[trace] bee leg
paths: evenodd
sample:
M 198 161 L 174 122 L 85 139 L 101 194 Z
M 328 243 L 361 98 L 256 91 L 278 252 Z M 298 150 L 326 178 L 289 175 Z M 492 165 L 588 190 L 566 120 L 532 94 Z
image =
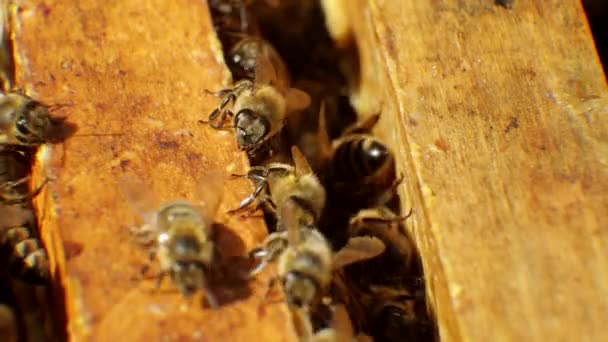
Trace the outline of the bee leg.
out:
M 271 301 L 271 295 L 276 285 L 278 284 L 279 278 L 280 277 L 277 276 L 273 277 L 268 281 L 267 288 L 264 295 L 263 300 L 264 303 L 270 303 Z
M 148 262 L 142 266 L 141 270 L 140 271 L 141 276 L 144 276 L 149 270 L 151 266 L 151 264 L 154 260 L 155 259 L 157 250 L 155 249 L 150 249 L 149 253 L 148 254 Z
M 156 280 L 155 285 L 156 289 L 159 289 L 164 278 L 168 275 L 169 271 L 164 270 L 160 270 L 156 275 Z
M 260 263 L 248 273 L 248 278 L 252 278 L 264 269 L 269 263 L 271 259 L 270 255 L 272 254 L 266 249 L 262 248 L 258 248 L 253 250 L 249 253 L 250 259 L 261 259 Z
M 260 194 L 266 187 L 268 182 L 264 181 L 259 183 L 251 194 L 241 201 L 241 202 L 238 208 L 230 210 L 226 213 L 232 215 L 240 211 L 249 206 Z M 255 210 L 258 210 L 256 208 L 260 205 L 256 206 Z
M 232 111 L 225 109 L 227 110 L 222 110 L 221 113 L 219 120 L 217 120 L 217 124 L 213 124 L 212 122 L 211 126 L 216 129 L 222 129 L 227 116 L 233 117 L 234 115 Z M 230 129 L 234 127 L 230 126 L 229 129 Z
M 391 185 L 391 186 L 378 196 L 378 197 L 374 202 L 374 206 L 382 206 L 386 204 L 397 194 L 397 190 L 398 188 L 402 183 L 404 179 L 404 175 L 400 173 L 400 175 Z
M 43 187 L 47 184 L 49 179 L 46 177 L 42 184 L 37 187 L 33 192 L 28 193 L 24 195 L 17 195 L 9 197 L 0 197 L 0 202 L 1 202 L 7 205 L 12 205 L 22 203 L 26 201 L 30 200 L 38 195 L 41 191 Z M 6 182 L 0 187 L 5 190 L 12 189 L 28 181 L 30 177 L 26 176 L 16 181 Z
M 207 301 L 207 302 L 211 308 L 215 309 L 219 308 L 219 303 L 217 297 L 212 292 L 209 288 L 205 287 L 201 289 L 202 290 Z

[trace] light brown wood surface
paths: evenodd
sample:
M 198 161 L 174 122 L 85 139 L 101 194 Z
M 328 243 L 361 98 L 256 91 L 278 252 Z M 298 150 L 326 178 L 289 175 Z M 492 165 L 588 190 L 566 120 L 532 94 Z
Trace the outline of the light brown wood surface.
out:
M 249 283 L 250 293 L 224 304 L 216 311 L 201 307 L 200 297 L 185 300 L 168 278 L 157 291 L 153 279 L 138 279 L 141 266 L 147 262 L 147 249 L 138 245 L 127 228 L 141 222 L 125 200 L 119 181 L 125 173 L 135 174 L 149 184 L 158 202 L 183 198 L 197 201 L 195 185 L 205 172 L 218 169 L 226 174 L 245 172 L 248 160 L 237 150 L 232 133 L 215 131 L 196 122 L 207 115 L 217 100 L 203 93 L 204 89 L 216 90 L 231 81 L 204 1 L 129 0 L 109 1 L 90 0 L 46 1 L 19 1 L 13 12 L 18 86 L 26 87 L 35 98 L 51 105 L 63 104 L 53 115 L 65 117 L 79 129 L 63 143 L 43 147 L 35 173 L 38 181 L 46 174 L 55 178 L 36 199 L 43 238 L 50 250 L 53 275 L 58 281 L 56 303 L 65 302 L 68 334 L 71 341 L 247 341 L 253 338 L 262 341 L 287 341 L 295 338 L 286 306 L 280 302 L 262 303 L 267 283 L 273 272 L 272 268 Z M 227 227 L 218 233 L 218 244 L 224 256 L 243 256 L 262 240 L 266 233 L 262 219 L 242 220 L 228 217 L 224 212 L 234 207 L 252 189 L 246 180 L 226 181 L 225 195 L 216 219 Z
M 362 0 L 346 7 L 362 60 L 361 88 L 353 100 L 363 114 L 383 110 L 377 133 L 394 148 L 407 181 L 402 194 L 407 206 L 415 209 L 411 228 L 421 249 L 431 302 L 436 311 L 442 341 L 607 341 L 608 285 L 608 99 L 606 83 L 581 6 L 578 1 L 516 1 L 512 10 L 494 5 L 494 1 L 421 1 Z

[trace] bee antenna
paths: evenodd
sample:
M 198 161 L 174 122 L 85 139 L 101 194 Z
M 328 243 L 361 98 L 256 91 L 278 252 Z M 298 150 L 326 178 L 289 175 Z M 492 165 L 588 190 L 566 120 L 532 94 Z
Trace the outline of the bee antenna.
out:
M 57 103 L 50 105 L 47 106 L 49 111 L 50 112 L 54 112 L 63 108 L 73 106 L 73 102 L 71 100 L 70 102 L 64 103 Z

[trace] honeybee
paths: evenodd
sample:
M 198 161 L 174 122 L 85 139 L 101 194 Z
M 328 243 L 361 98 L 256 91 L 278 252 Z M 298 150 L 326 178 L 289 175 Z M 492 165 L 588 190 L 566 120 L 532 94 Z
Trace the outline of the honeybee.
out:
M 340 138 L 330 142 L 327 132 L 324 111 L 322 107 L 319 119 L 319 136 L 318 140 L 321 145 L 321 156 L 324 160 L 325 183 L 336 196 L 348 198 L 353 202 L 357 202 L 361 207 L 368 207 L 376 201 L 379 196 L 395 185 L 396 181 L 396 171 L 394 155 L 386 145 L 376 138 L 369 134 L 380 118 L 380 114 L 373 115 L 366 119 L 355 123 L 345 130 Z
M 248 31 L 250 24 L 247 11 L 247 7 L 253 4 L 255 0 L 210 0 L 208 3 L 210 7 L 213 19 L 218 22 L 220 28 L 235 30 L 239 30 L 242 32 Z M 269 6 L 275 8 L 279 5 L 279 0 L 265 0 L 264 2 Z
M 309 308 L 318 305 L 331 283 L 333 272 L 353 263 L 376 257 L 384 252 L 384 244 L 378 239 L 371 237 L 352 237 L 345 246 L 334 254 L 330 245 L 323 235 L 314 227 L 300 225 L 302 220 L 298 217 L 299 209 L 299 204 L 290 197 L 281 207 L 281 216 L 286 230 L 278 231 L 269 235 L 264 242 L 264 247 L 252 251 L 252 257 L 261 260 L 259 266 L 253 269 L 249 275 L 254 275 L 261 271 L 268 263 L 277 259 L 278 277 L 282 284 L 288 304 L 293 308 Z
M 9 206 L 5 205 L 0 205 L 0 215 L 2 218 L 0 221 L 0 244 L 6 248 L 10 249 L 10 256 L 8 262 L 9 275 L 33 284 L 47 284 L 50 276 L 48 257 L 43 245 L 32 226 L 34 219 L 33 211 L 28 208 L 13 205 Z
M 219 172 L 211 172 L 202 177 L 198 185 L 200 203 L 196 204 L 182 200 L 167 202 L 155 211 L 150 201 L 152 197 L 145 186 L 133 177 L 127 177 L 122 181 L 128 201 L 140 214 L 146 223 L 136 234 L 143 238 L 146 242 L 156 241 L 155 245 L 150 251 L 150 259 L 157 258 L 160 265 L 160 270 L 156 276 L 158 288 L 166 275 L 171 277 L 182 294 L 188 297 L 198 290 L 202 291 L 210 306 L 214 308 L 218 308 L 218 302 L 215 295 L 209 289 L 207 276 L 214 266 L 216 256 L 215 244 L 213 238 L 213 218 L 221 201 L 223 190 L 223 178 Z
M 269 208 L 277 217 L 280 225 L 282 210 L 281 206 L 291 199 L 296 205 L 296 211 L 300 226 L 314 226 L 319 219 L 325 205 L 326 197 L 325 189 L 310 167 L 306 159 L 297 147 L 293 146 L 291 150 L 294 165 L 279 163 L 272 163 L 266 166 L 259 166 L 251 167 L 246 176 L 254 183 L 254 191 L 241 202 L 240 206 L 228 213 L 236 213 L 251 205 L 257 197 L 259 204 L 250 208 L 255 211 L 260 204 L 267 203 Z
M 301 337 L 301 341 L 310 342 L 374 342 L 369 336 L 362 334 L 355 334 L 353 326 L 345 306 L 341 302 L 331 306 L 332 316 L 329 326 L 314 332 L 313 325 L 310 319 L 309 313 L 303 308 L 292 310 L 296 326 L 300 332 Z
M 398 215 L 386 205 L 395 194 L 401 179 L 401 177 L 396 184 L 380 196 L 375 207 L 360 210 L 350 218 L 347 231 L 347 235 L 351 237 L 358 236 L 372 236 L 381 240 L 386 245 L 386 251 L 379 257 L 364 263 L 354 265 L 347 270 L 351 274 L 351 278 L 356 279 L 358 283 L 379 283 L 393 279 L 398 279 L 402 282 L 408 279 L 416 282 L 420 275 L 421 270 L 414 243 L 402 223 L 413 214 L 413 210 L 404 216 Z
M 370 314 L 369 325 L 369 331 L 376 340 L 381 341 L 401 341 L 405 340 L 426 341 L 431 341 L 436 340 L 436 328 L 432 320 L 429 316 L 425 303 L 423 290 L 416 293 L 412 293 L 408 290 L 396 288 L 390 288 L 376 287 L 372 289 L 371 299 L 368 306 L 368 310 Z
M 242 35 L 242 39 L 235 44 L 228 53 L 227 63 L 231 70 L 235 79 L 241 79 L 246 78 L 251 80 L 255 79 L 256 67 L 258 56 L 262 55 L 267 56 L 268 60 L 275 69 L 276 74 L 276 78 L 283 81 L 285 85 L 290 84 L 290 76 L 286 65 L 281 56 L 269 42 L 261 38 L 253 36 Z
M 8 92 L 0 95 L 0 145 L 10 145 L 33 146 L 43 144 L 48 140 L 52 125 L 48 107 L 26 95 L 18 92 Z
M 257 53 L 255 61 L 255 80 L 245 79 L 236 83 L 233 88 L 220 90 L 216 95 L 222 99 L 219 105 L 209 116 L 207 121 L 201 120 L 202 123 L 209 123 L 211 127 L 218 129 L 222 127 L 227 116 L 232 117 L 232 124 L 236 131 L 236 140 L 240 149 L 251 153 L 280 131 L 288 114 L 292 112 L 301 110 L 309 106 L 311 100 L 308 94 L 298 89 L 289 87 L 289 78 L 282 74 L 281 67 L 276 65 L 268 49 L 265 48 Z M 232 102 L 232 109 L 227 108 Z

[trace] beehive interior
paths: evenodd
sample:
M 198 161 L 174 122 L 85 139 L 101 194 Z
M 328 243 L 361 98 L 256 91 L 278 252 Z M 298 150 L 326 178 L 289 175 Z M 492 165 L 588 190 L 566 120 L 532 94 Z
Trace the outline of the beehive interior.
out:
M 302 113 L 292 113 L 286 121 L 286 128 L 272 145 L 272 154 L 254 155 L 249 157 L 252 165 L 262 165 L 272 162 L 291 162 L 288 148 L 291 144 L 298 146 L 311 161 L 314 169 L 318 170 L 314 162 L 319 142 L 315 141 L 319 127 L 319 114 L 321 103 L 325 105 L 328 135 L 332 139 L 338 139 L 349 126 L 373 113 L 367 113 L 362 117 L 357 114 L 351 103 L 355 101 L 362 104 L 383 101 L 376 98 L 367 101 L 365 93 L 352 94 L 360 89 L 365 89 L 367 85 L 361 85 L 359 49 L 355 40 L 336 42 L 330 36 L 327 30 L 325 13 L 319 1 L 281 1 L 277 8 L 263 1 L 257 1 L 246 7 L 246 23 L 243 24 L 242 8 L 236 6 L 219 9 L 224 2 L 210 2 L 212 16 L 218 36 L 222 44 L 227 65 L 231 68 L 235 82 L 244 76 L 233 59 L 232 49 L 245 35 L 262 37 L 273 45 L 287 64 L 291 78 L 292 86 L 307 91 L 312 97 L 312 105 Z M 405 268 L 406 260 L 401 263 L 391 263 L 384 259 L 352 265 L 346 268 L 347 279 L 362 278 L 368 283 L 394 289 L 407 288 L 417 300 L 401 299 L 411 315 L 405 318 L 405 312 L 387 310 L 381 314 L 372 314 L 370 307 L 365 307 L 369 314 L 361 316 L 359 307 L 350 307 L 353 322 L 359 331 L 371 336 L 377 341 L 387 341 L 400 340 L 407 336 L 410 340 L 423 341 L 438 340 L 438 334 L 432 311 L 425 302 L 424 276 L 419 254 L 415 251 L 407 277 L 390 270 Z M 327 205 L 318 227 L 331 241 L 335 250 L 345 245 L 346 237 L 345 232 L 350 218 L 363 208 L 358 204 L 343 204 L 349 200 L 343 194 L 328 191 Z M 394 195 L 387 206 L 402 217 L 408 212 L 398 195 Z M 271 232 L 277 221 L 273 215 L 266 213 L 266 222 Z M 315 323 L 317 328 L 324 327 L 328 317 L 321 317 Z M 366 96 L 377 96 L 376 92 Z
M 357 46 L 352 42 L 338 46 L 330 37 L 326 29 L 324 14 L 318 1 L 281 1 L 279 7 L 274 7 L 263 1 L 257 1 L 246 10 L 249 19 L 245 28 L 242 24 L 241 13 L 237 10 L 228 14 L 215 12 L 213 18 L 216 22 L 219 36 L 223 44 L 225 56 L 229 56 L 231 46 L 241 38 L 243 33 L 264 37 L 274 45 L 289 67 L 293 86 L 304 90 L 310 94 L 313 101 L 308 109 L 291 117 L 282 133 L 271 142 L 269 149 L 250 158 L 251 165 L 262 165 L 273 161 L 290 162 L 289 145 L 297 145 L 309 155 L 316 153 L 314 145 L 319 124 L 318 115 L 322 101 L 326 107 L 328 136 L 332 139 L 338 139 L 344 130 L 359 119 L 352 105 L 352 90 L 360 88 L 360 63 Z M 366 315 L 361 316 L 350 307 L 356 328 L 380 341 L 400 340 L 405 336 L 413 340 L 429 341 L 437 338 L 436 326 L 425 302 L 424 278 L 419 256 L 414 251 L 412 267 L 408 269 L 408 277 L 391 277 L 390 267 L 401 268 L 400 264 L 369 263 L 362 265 L 352 265 L 346 270 L 347 278 L 366 275 L 366 281 L 373 282 L 369 277 L 386 277 L 376 285 L 391 288 L 406 288 L 412 296 L 402 296 L 403 306 L 393 308 L 371 318 Z M 55 278 L 55 283 L 47 287 L 30 287 L 21 284 L 13 285 L 8 293 L 21 292 L 14 298 L 23 298 L 23 303 L 13 303 L 6 297 L 7 304 L 22 308 L 34 307 L 39 310 L 32 313 L 20 312 L 20 337 L 29 339 L 66 340 L 67 336 L 65 299 L 63 293 L 65 279 Z M 329 192 L 328 205 L 321 219 L 320 228 L 331 241 L 335 249 L 342 247 L 346 242 L 345 229 L 349 220 L 361 207 L 343 206 L 344 194 L 336 194 Z M 389 207 L 398 215 L 405 216 L 409 208 L 402 208 L 402 202 L 396 194 L 389 203 Z M 317 328 L 325 327 L 330 319 L 320 312 L 315 322 Z M 271 215 L 266 215 L 269 229 L 273 230 L 275 223 Z M 214 4 L 229 3 L 224 1 L 208 1 L 214 13 Z M 62 242 L 67 254 L 71 253 L 69 243 Z M 36 151 L 27 151 L 32 162 Z M 227 22 L 238 26 L 226 28 Z M 12 43 L 4 46 L 13 47 Z

